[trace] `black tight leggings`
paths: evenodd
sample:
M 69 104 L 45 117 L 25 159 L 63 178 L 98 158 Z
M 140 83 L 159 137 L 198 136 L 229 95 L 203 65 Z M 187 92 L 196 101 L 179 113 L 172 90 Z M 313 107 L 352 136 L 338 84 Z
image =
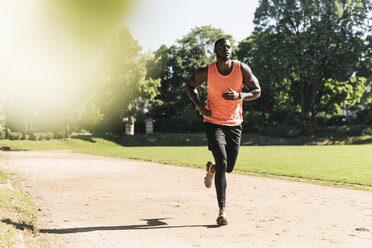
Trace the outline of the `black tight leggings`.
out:
M 214 157 L 216 174 L 215 175 L 215 184 L 217 196 L 218 204 L 220 208 L 225 207 L 226 197 L 226 189 L 227 185 L 225 172 L 229 173 L 233 171 L 238 154 L 239 150 L 241 134 L 241 126 L 225 126 L 217 125 L 209 123 L 205 123 L 209 149 L 211 150 Z

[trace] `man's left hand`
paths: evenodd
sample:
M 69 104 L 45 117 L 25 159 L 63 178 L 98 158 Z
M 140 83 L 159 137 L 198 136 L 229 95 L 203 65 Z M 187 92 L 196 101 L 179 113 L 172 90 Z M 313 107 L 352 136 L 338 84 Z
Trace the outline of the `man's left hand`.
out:
M 229 91 L 228 92 L 224 92 L 222 95 L 222 97 L 226 100 L 239 100 L 240 98 L 240 94 L 229 87 Z

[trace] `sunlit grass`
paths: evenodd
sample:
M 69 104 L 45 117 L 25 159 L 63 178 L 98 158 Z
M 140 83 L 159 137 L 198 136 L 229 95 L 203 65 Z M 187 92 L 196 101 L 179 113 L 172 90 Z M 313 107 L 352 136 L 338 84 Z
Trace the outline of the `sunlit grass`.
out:
M 0 171 L 0 183 L 5 183 L 6 181 L 6 174 L 2 171 Z M 1 155 L 0 158 L 1 160 Z
M 354 184 L 372 186 L 372 145 L 339 145 L 333 146 L 242 146 L 239 155 L 235 169 L 240 171 L 253 173 L 311 179 L 348 184 Z M 183 165 L 189 165 L 202 168 L 207 161 L 214 159 L 206 146 L 183 146 L 125 147 L 113 142 L 100 138 L 92 138 L 91 141 L 85 141 L 80 139 L 44 141 L 5 141 L 14 149 L 38 150 L 47 149 L 70 149 L 77 152 L 114 157 L 127 158 L 161 162 Z M 0 145 L 5 142 L 0 140 Z
M 50 247 L 49 242 L 34 229 L 34 222 L 36 221 L 38 214 L 38 210 L 33 204 L 31 200 L 23 191 L 19 183 L 19 180 L 15 174 L 10 174 L 0 170 L 0 247 L 8 248 L 17 247 L 21 247 L 19 240 L 19 230 L 21 230 L 24 241 L 26 247 L 35 248 L 45 248 Z M 1 158 L 1 153 L 0 156 L 0 163 L 2 163 Z
M 265 173 L 277 175 L 289 176 L 337 182 L 367 185 L 372 186 L 372 145 L 346 145 L 342 146 L 282 146 L 248 147 L 242 147 L 238 162 L 237 169 L 259 173 Z

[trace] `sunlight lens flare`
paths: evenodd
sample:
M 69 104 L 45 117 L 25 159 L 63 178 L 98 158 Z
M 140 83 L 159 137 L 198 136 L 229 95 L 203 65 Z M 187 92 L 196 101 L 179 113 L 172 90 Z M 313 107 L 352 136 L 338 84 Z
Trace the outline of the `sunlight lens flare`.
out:
M 97 85 L 100 68 L 104 67 L 100 54 L 108 36 L 113 32 L 124 19 L 130 8 L 131 0 L 56 0 L 52 1 L 44 0 L 16 0 L 10 1 L 0 0 L 0 31 L 2 35 L 0 42 L 0 95 L 8 110 L 8 114 L 24 119 L 31 118 L 37 116 L 56 122 L 62 117 L 66 117 L 81 101 L 92 93 L 92 89 Z

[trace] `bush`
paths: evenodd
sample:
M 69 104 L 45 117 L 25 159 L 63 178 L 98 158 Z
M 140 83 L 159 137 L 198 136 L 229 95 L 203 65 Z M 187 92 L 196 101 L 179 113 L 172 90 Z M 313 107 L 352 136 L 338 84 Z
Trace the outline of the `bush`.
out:
M 40 140 L 46 140 L 46 133 L 39 133 L 40 137 Z
M 40 136 L 38 132 L 34 132 L 30 135 L 30 139 L 36 141 L 38 141 L 40 138 Z
M 62 139 L 66 138 L 66 131 L 64 130 L 60 130 L 54 133 L 54 137 L 52 138 L 58 139 Z
M 260 128 L 259 133 L 260 131 L 260 134 L 268 136 L 281 137 L 295 137 L 299 135 L 300 131 L 298 128 L 287 124 L 280 124 L 273 127 L 268 127 Z
M 35 141 L 42 140 L 50 140 L 54 138 L 54 133 L 52 132 L 42 133 L 44 132 L 33 132 L 31 135 L 30 139 Z
M 47 132 L 46 135 L 46 139 L 48 140 L 52 140 L 54 137 L 54 133 L 52 132 Z
M 363 135 L 364 130 L 366 129 L 368 133 L 368 129 L 369 128 L 365 129 L 364 128 L 364 126 L 356 126 L 358 125 L 352 126 L 345 125 L 341 126 L 337 126 L 323 127 L 319 127 L 314 130 L 314 133 L 318 136 L 332 138 L 338 138 L 350 136 L 358 136 Z
M 5 139 L 6 135 L 5 120 L 5 116 L 1 114 L 0 115 L 0 139 Z
M 345 116 L 339 115 L 341 116 L 334 116 L 330 118 L 326 121 L 326 125 L 329 126 L 342 126 L 346 124 L 346 120 L 347 121 Z
M 21 140 L 22 136 L 22 135 L 21 133 L 13 132 L 9 132 L 8 135 L 7 139 L 8 138 L 10 140 Z
M 372 124 L 372 108 L 370 107 L 371 108 L 367 108 L 358 112 L 357 115 L 358 119 L 363 123 L 366 124 Z
M 5 139 L 6 135 L 6 131 L 3 125 L 0 123 L 0 139 Z
M 243 132 L 248 133 L 254 133 L 259 131 L 259 127 L 263 126 L 264 124 L 261 112 L 252 110 L 248 110 L 250 111 L 245 111 L 243 114 L 243 120 L 244 120 L 242 124 Z
M 364 128 L 361 132 L 362 135 L 372 135 L 372 127 L 368 127 Z

